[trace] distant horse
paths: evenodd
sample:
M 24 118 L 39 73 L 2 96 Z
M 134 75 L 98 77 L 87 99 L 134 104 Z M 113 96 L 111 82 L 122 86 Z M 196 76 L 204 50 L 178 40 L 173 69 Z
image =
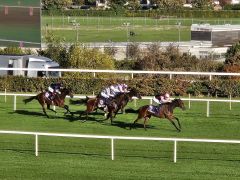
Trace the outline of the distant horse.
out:
M 117 108 L 115 109 L 114 110 L 115 115 L 121 109 L 122 113 L 124 110 L 124 108 L 127 104 L 134 96 L 138 98 L 141 98 L 140 94 L 139 94 L 135 88 L 129 88 L 129 92 L 125 93 L 120 93 L 113 99 L 110 101 L 112 102 L 114 101 L 116 103 L 108 103 L 112 105 L 111 106 L 107 105 L 108 108 L 113 109 L 113 107 L 112 106 L 117 104 Z M 100 109 L 104 111 L 104 108 L 99 108 L 98 105 L 100 99 L 98 97 L 94 98 L 92 98 L 86 97 L 86 99 L 75 101 L 71 101 L 72 104 L 80 104 L 85 103 L 86 105 L 86 110 L 79 116 L 84 115 L 86 115 L 86 118 L 88 118 L 88 114 L 98 109 Z M 111 116 L 113 115 L 113 111 L 108 115 Z M 109 118 L 108 116 L 107 120 Z
M 177 107 L 182 108 L 180 109 L 185 110 L 185 107 L 183 101 L 180 99 L 174 99 L 172 102 L 166 103 L 159 106 L 152 106 L 156 109 L 158 109 L 154 112 L 150 111 L 150 105 L 146 105 L 139 108 L 138 111 L 138 116 L 137 118 L 132 125 L 133 126 L 135 125 L 137 121 L 143 118 L 144 118 L 144 128 L 146 131 L 146 124 L 147 120 L 151 118 L 151 116 L 154 116 L 160 118 L 165 118 L 169 120 L 180 133 L 181 129 L 181 125 L 179 119 L 173 115 L 173 110 Z M 174 119 L 176 119 L 178 124 L 178 128 L 173 120 Z
M 68 94 L 71 98 L 73 97 L 73 93 L 72 93 L 71 89 L 64 88 L 60 90 L 61 94 L 56 94 L 53 100 L 51 100 L 44 94 L 47 92 L 42 92 L 35 96 L 23 100 L 25 104 L 29 102 L 30 102 L 35 99 L 38 100 L 38 101 L 42 107 L 42 109 L 45 115 L 49 118 L 48 114 L 46 112 L 45 105 L 47 105 L 47 109 L 52 111 L 56 113 L 56 111 L 50 108 L 51 105 L 58 106 L 62 108 L 66 109 L 67 113 L 66 111 L 65 114 L 70 113 L 72 116 L 73 114 L 74 113 L 70 112 L 68 105 L 66 105 L 64 104 L 65 98 Z
M 106 120 L 110 118 L 111 120 L 111 125 L 113 119 L 116 115 L 121 108 L 121 112 L 124 113 L 124 108 L 127 104 L 128 102 L 132 100 L 133 97 L 137 97 L 138 99 L 142 99 L 141 95 L 140 94 L 135 88 L 131 88 L 129 92 L 127 93 L 121 93 L 117 94 L 115 98 L 107 105 L 108 112 Z

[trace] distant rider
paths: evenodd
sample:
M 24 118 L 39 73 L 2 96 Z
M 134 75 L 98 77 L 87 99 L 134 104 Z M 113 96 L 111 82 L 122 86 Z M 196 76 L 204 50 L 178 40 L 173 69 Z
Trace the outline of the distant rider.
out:
M 109 104 L 111 100 L 115 97 L 116 97 L 117 94 L 122 93 L 128 92 L 127 89 L 128 86 L 125 84 L 115 84 L 113 85 L 112 85 L 108 87 L 107 87 L 101 91 L 100 95 L 99 96 L 99 100 L 98 107 L 104 107 L 108 104 Z
M 159 111 L 160 107 L 160 105 L 165 103 L 171 102 L 170 96 L 169 93 L 163 93 L 161 94 L 155 95 L 153 99 L 153 101 L 157 103 L 158 105 L 159 103 L 159 106 L 150 105 L 148 110 L 153 113 L 157 113 Z
M 63 87 L 61 83 L 53 83 L 48 87 L 48 91 L 49 95 L 48 97 L 51 101 L 52 100 L 54 99 L 56 94 L 61 94 L 60 89 L 62 89 L 62 87 Z
M 158 104 L 163 104 L 168 102 L 172 102 L 171 101 L 169 93 L 162 93 L 164 94 L 155 95 L 153 99 L 153 101 L 157 103 Z

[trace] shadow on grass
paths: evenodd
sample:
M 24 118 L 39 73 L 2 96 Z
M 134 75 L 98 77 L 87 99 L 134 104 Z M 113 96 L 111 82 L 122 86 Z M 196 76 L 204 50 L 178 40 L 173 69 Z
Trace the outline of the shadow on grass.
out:
M 23 115 L 39 116 L 40 116 L 48 118 L 41 112 L 35 112 L 23 110 L 17 110 L 14 112 L 10 112 L 10 114 L 14 114 L 15 113 Z

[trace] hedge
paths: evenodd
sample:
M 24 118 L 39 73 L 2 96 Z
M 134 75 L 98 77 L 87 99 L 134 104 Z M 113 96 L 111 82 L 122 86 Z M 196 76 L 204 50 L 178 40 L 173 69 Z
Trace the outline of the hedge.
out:
M 206 80 L 188 81 L 180 79 L 175 79 L 163 78 L 146 77 L 144 78 L 136 78 L 123 81 L 131 87 L 137 88 L 143 96 L 151 96 L 158 93 L 166 91 L 171 93 L 173 95 L 185 95 L 189 93 L 196 95 L 228 96 L 230 94 L 234 97 L 240 97 L 240 80 L 222 79 Z M 71 87 L 75 94 L 92 94 L 92 93 L 96 94 L 100 92 L 102 88 L 114 83 L 119 82 L 124 82 L 120 79 L 101 79 L 93 78 L 89 79 L 69 78 L 61 78 L 57 79 L 45 78 L 30 78 L 19 76 L 5 76 L 7 77 L 0 76 L 0 91 L 4 91 L 5 89 L 9 92 L 32 92 L 36 93 L 40 92 L 46 89 L 53 82 L 62 82 L 65 87 Z
M 120 16 L 131 17 L 149 17 L 158 18 L 164 16 L 168 16 L 182 18 L 236 18 L 240 17 L 240 11 L 238 10 L 224 10 L 220 11 L 206 10 L 167 10 L 163 9 L 153 10 L 148 10 L 142 11 L 144 10 L 130 11 L 127 10 L 123 11 L 117 12 L 109 10 L 81 10 L 77 9 L 71 10 L 66 10 L 53 9 L 49 10 L 43 10 L 42 13 L 43 15 L 52 16 L 50 15 L 57 16 L 63 16 L 61 15 L 68 16 L 106 16 L 108 17 L 113 16 L 117 16 L 122 17 Z

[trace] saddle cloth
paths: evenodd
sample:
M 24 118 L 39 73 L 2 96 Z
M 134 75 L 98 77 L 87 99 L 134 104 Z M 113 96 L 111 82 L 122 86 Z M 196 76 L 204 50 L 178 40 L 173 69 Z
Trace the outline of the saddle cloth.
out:
M 150 112 L 154 114 L 159 114 L 160 108 L 160 106 L 149 105 L 148 110 Z
M 45 96 L 47 99 L 52 100 L 54 96 L 54 95 L 47 91 L 46 93 L 45 91 Z

